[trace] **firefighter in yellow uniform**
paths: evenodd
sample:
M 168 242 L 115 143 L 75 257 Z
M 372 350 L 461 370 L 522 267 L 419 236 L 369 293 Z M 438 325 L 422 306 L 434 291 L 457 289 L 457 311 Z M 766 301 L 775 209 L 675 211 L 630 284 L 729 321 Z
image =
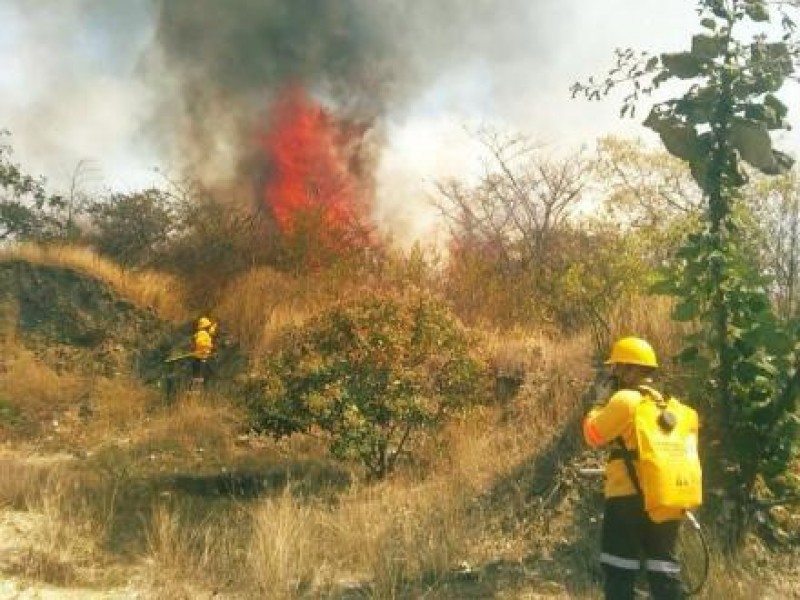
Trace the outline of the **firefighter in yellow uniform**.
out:
M 652 521 L 644 509 L 644 502 L 638 481 L 634 482 L 626 465 L 624 453 L 628 453 L 629 463 L 636 470 L 637 445 L 634 418 L 636 408 L 643 398 L 642 390 L 645 386 L 652 391 L 652 376 L 658 367 L 656 355 L 649 343 L 637 337 L 626 337 L 615 342 L 606 364 L 612 367 L 605 395 L 608 401 L 593 407 L 584 419 L 583 430 L 585 441 L 593 448 L 613 444 L 605 470 L 605 501 L 600 560 L 605 576 L 604 588 L 606 600 L 633 600 L 635 591 L 635 581 L 643 560 L 653 598 L 657 600 L 676 600 L 685 598 L 680 582 L 680 567 L 675 555 L 676 541 L 682 512 L 676 511 L 674 517 L 659 523 Z
M 209 362 L 214 352 L 214 336 L 216 333 L 217 324 L 205 316 L 198 319 L 196 326 L 196 330 L 192 337 L 192 388 L 198 388 L 204 385 L 208 380 L 211 374 Z

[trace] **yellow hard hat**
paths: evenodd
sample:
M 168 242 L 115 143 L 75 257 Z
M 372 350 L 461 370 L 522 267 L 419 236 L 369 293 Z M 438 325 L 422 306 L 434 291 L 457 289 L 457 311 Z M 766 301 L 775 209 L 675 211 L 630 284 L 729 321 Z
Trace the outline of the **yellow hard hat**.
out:
M 204 316 L 204 317 L 199 318 L 197 322 L 197 329 L 205 329 L 211 326 L 212 325 L 212 321 L 208 318 Z
M 617 340 L 613 345 L 610 356 L 605 364 L 630 364 L 656 368 L 658 367 L 655 351 L 649 343 L 641 338 L 633 337 L 627 337 Z

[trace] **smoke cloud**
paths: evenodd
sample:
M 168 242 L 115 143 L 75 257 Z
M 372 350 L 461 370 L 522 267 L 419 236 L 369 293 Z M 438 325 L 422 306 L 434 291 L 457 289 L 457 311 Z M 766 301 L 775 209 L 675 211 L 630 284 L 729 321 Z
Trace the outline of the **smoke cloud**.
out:
M 484 65 L 483 86 L 491 87 L 491 72 L 510 56 L 518 56 L 520 43 L 539 56 L 547 46 L 545 27 L 537 27 L 556 0 L 533 3 L 521 0 L 440 0 L 436 2 L 383 0 L 339 0 L 330 3 L 317 0 L 162 0 L 156 8 L 154 41 L 139 69 L 151 88 L 160 89 L 162 99 L 155 116 L 153 130 L 164 132 L 163 141 L 172 157 L 181 157 L 209 182 L 234 177 L 253 141 L 249 137 L 274 97 L 287 85 L 301 85 L 341 117 L 372 124 L 379 132 L 386 117 L 400 118 L 425 87 L 449 72 Z
M 59 187 L 72 177 L 80 160 L 103 158 L 91 169 L 84 169 L 84 176 L 91 171 L 93 180 L 82 183 L 123 187 L 140 183 L 154 164 L 154 149 L 141 126 L 150 112 L 152 96 L 146 86 L 132 75 L 135 61 L 146 45 L 151 13 L 148 5 L 122 0 L 46 0 L 34 3 L 22 0 L 0 1 L 0 129 L 9 129 L 17 158 L 32 173 L 43 173 Z
M 598 126 L 598 112 L 585 104 L 566 107 L 568 83 L 607 66 L 610 47 L 629 45 L 649 47 L 654 31 L 687 31 L 681 22 L 665 28 L 660 0 L 642 0 L 633 6 L 626 0 L 610 0 L 602 5 L 578 0 L 38 0 L 3 0 L 0 4 L 0 126 L 12 130 L 12 144 L 28 170 L 64 178 L 81 158 L 98 159 L 105 184 L 115 187 L 142 185 L 158 166 L 176 176 L 183 172 L 219 190 L 238 185 L 252 196 L 260 136 L 268 125 L 271 106 L 287 86 L 301 86 L 331 114 L 364 130 L 361 165 L 375 177 L 379 219 L 403 225 L 431 218 L 418 201 L 421 181 L 460 169 L 467 139 L 457 131 L 459 119 L 496 120 L 535 134 L 572 128 L 575 138 Z M 619 19 L 612 31 L 597 26 L 610 13 Z M 648 29 L 642 15 L 655 15 Z M 617 112 L 612 105 L 603 109 L 613 117 Z

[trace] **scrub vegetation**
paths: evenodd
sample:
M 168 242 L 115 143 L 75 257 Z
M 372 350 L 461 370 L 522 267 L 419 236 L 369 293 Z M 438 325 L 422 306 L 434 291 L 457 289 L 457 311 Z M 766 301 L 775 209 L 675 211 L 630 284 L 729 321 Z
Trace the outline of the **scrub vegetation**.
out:
M 325 186 L 307 184 L 320 174 L 303 171 L 299 187 L 283 135 L 307 141 L 343 137 L 319 111 L 292 128 L 294 112 L 310 110 L 301 91 L 285 101 L 283 131 L 263 141 L 277 156 L 269 206 L 244 206 L 194 182 L 95 198 L 58 196 L 14 163 L 9 137 L 0 150 L 0 595 L 31 592 L 79 598 L 599 598 L 600 573 L 595 561 L 602 504 L 601 482 L 580 476 L 581 468 L 601 466 L 604 456 L 583 446 L 580 427 L 584 394 L 615 337 L 634 334 L 650 341 L 660 357 L 659 384 L 702 412 L 701 451 L 706 473 L 706 504 L 698 513 L 714 546 L 713 570 L 703 598 L 782 598 L 796 595 L 800 533 L 797 445 L 798 321 L 800 314 L 800 189 L 788 156 L 772 148 L 770 133 L 790 117 L 776 95 L 796 61 L 789 2 L 701 0 L 699 29 L 688 52 L 650 56 L 622 50 L 609 80 L 575 86 L 592 100 L 627 82 L 634 85 L 621 110 L 627 116 L 666 80 L 688 80 L 688 93 L 655 105 L 645 123 L 661 137 L 665 150 L 612 136 L 571 155 L 552 153 L 518 132 L 477 131 L 485 152 L 485 172 L 476 181 L 440 181 L 433 200 L 449 233 L 447 246 L 393 244 L 365 221 L 357 185 L 334 162 L 324 164 Z M 220 320 L 212 378 L 203 390 L 189 390 L 183 363 L 164 360 L 186 351 L 193 320 L 202 313 Z M 785 29 L 785 39 L 735 37 L 741 25 L 770 19 Z

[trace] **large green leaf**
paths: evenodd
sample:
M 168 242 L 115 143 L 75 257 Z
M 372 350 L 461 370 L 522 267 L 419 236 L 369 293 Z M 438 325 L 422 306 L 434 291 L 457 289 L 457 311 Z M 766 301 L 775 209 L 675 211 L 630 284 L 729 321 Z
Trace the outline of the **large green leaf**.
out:
M 685 116 L 688 121 L 693 124 L 698 124 L 707 123 L 712 119 L 714 106 L 713 104 L 702 100 L 692 96 L 687 95 L 676 103 L 676 112 Z
M 745 117 L 762 123 L 770 130 L 781 128 L 781 120 L 774 109 L 766 104 L 750 103 L 745 106 Z
M 665 53 L 661 55 L 661 61 L 664 66 L 671 75 L 683 79 L 697 77 L 702 73 L 703 63 L 695 57 L 692 53 L 684 52 L 680 53 Z
M 662 141 L 669 152 L 675 156 L 684 160 L 690 161 L 698 159 L 702 154 L 702 148 L 698 141 L 697 133 L 693 126 L 681 123 L 675 123 L 670 126 L 662 128 L 659 132 Z
M 700 188 L 705 191 L 708 191 L 709 186 L 708 175 L 708 166 L 709 162 L 705 156 L 696 160 L 690 162 L 690 170 L 693 178 Z
M 654 108 L 643 123 L 647 127 L 655 131 L 659 134 L 664 145 L 669 152 L 678 158 L 689 161 L 699 158 L 703 153 L 703 146 L 699 143 L 697 133 L 694 126 L 682 122 L 673 116 L 658 111 Z
M 712 35 L 702 34 L 695 34 L 692 39 L 692 43 L 691 56 L 700 62 L 711 60 L 720 56 L 725 52 L 726 47 L 726 43 L 724 38 Z
M 750 19 L 757 22 L 766 22 L 770 20 L 769 12 L 762 1 L 758 0 L 759 1 L 749 1 L 745 6 L 745 12 Z
M 775 160 L 775 165 L 766 169 L 761 169 L 766 175 L 781 175 L 787 173 L 792 167 L 795 161 L 792 157 L 780 151 L 775 150 L 771 151 Z
M 788 113 L 788 109 L 786 105 L 782 102 L 775 96 L 772 94 L 767 94 L 764 99 L 764 105 L 774 110 L 778 118 L 781 119 L 785 118 Z
M 764 124 L 755 120 L 737 117 L 733 119 L 730 128 L 730 139 L 733 146 L 737 149 L 744 160 L 761 171 L 773 170 L 777 168 L 775 156 L 772 151 L 772 145 L 768 130 Z
M 700 25 L 705 28 L 710 30 L 715 31 L 717 27 L 717 24 L 715 20 L 711 18 L 705 18 L 700 21 Z
M 690 300 L 685 300 L 675 306 L 672 317 L 677 321 L 684 322 L 694 319 L 698 313 L 698 308 L 696 304 Z

